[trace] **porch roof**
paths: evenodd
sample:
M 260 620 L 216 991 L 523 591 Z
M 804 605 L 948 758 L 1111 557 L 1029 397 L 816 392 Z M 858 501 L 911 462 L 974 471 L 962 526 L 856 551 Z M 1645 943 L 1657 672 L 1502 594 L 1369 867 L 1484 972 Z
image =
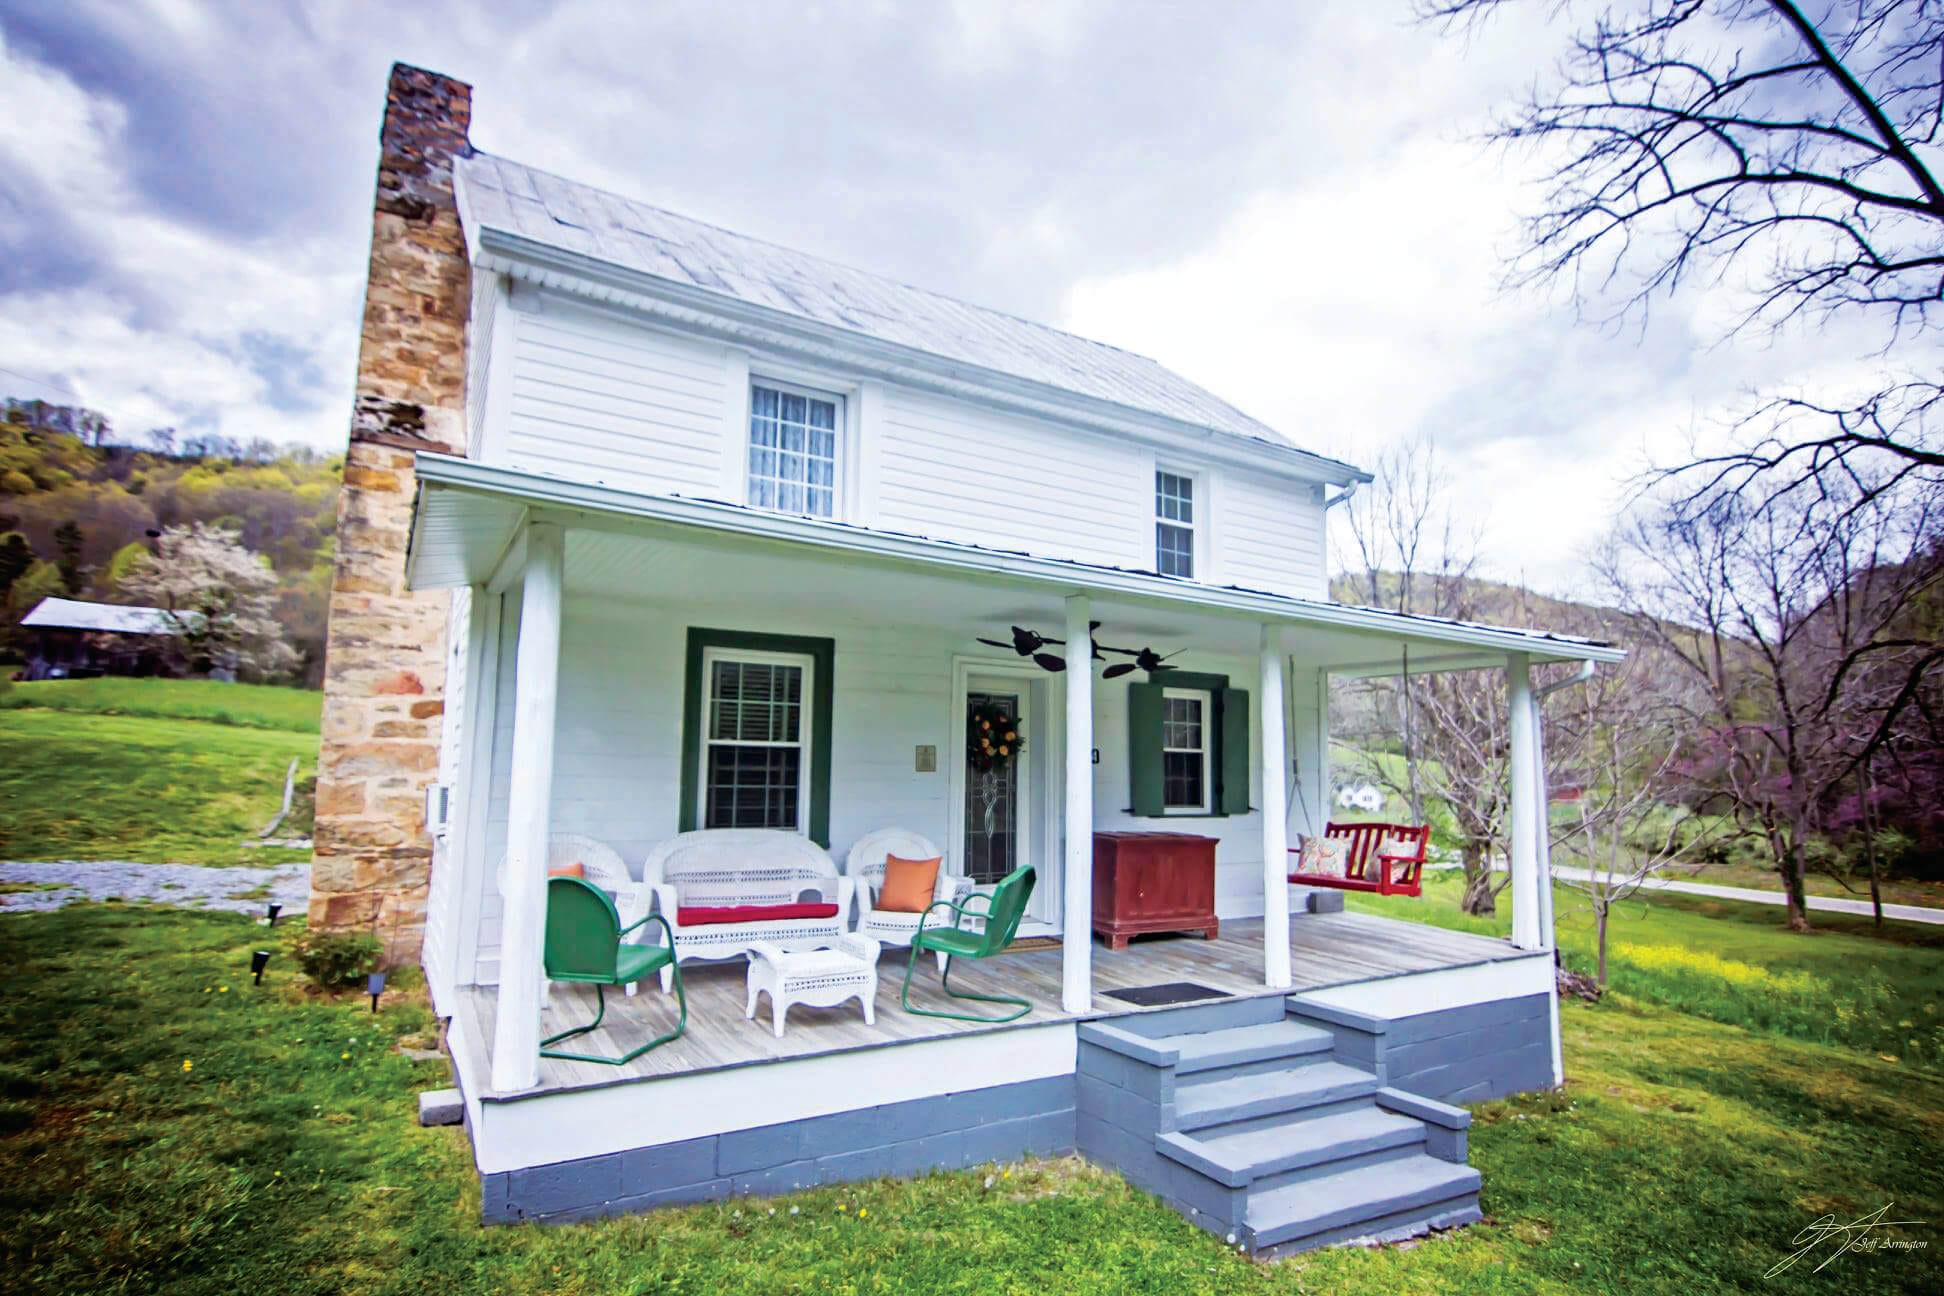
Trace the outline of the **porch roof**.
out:
M 408 584 L 418 590 L 491 582 L 520 548 L 523 523 L 537 516 L 618 536 L 710 547 L 716 553 L 756 553 L 772 568 L 778 558 L 833 559 L 874 572 L 872 587 L 879 601 L 896 605 L 880 578 L 891 571 L 1040 593 L 1051 599 L 1084 592 L 1115 605 L 1132 605 L 1162 618 L 1153 631 L 1166 634 L 1183 613 L 1252 627 L 1265 623 L 1285 626 L 1296 640 L 1291 649 L 1341 675 L 1391 673 L 1400 649 L 1410 649 L 1413 670 L 1453 669 L 1501 664 L 1508 653 L 1524 654 L 1534 661 L 1621 661 L 1625 651 L 1610 643 L 1537 630 L 1483 625 L 1243 588 L 1190 582 L 1144 572 L 762 511 L 709 499 L 641 494 L 443 455 L 417 455 L 418 492 L 407 567 Z M 607 569 L 631 566 L 607 554 Z

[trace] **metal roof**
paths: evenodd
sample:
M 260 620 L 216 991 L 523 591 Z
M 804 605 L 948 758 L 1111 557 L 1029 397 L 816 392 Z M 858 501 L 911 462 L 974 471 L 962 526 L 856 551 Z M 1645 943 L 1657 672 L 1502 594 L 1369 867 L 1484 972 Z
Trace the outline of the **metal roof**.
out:
M 462 222 L 472 238 L 493 231 L 873 340 L 1114 405 L 1286 449 L 1300 449 L 1290 439 L 1149 358 L 1007 314 L 730 231 L 488 154 L 478 153 L 455 162 L 456 193 Z M 1358 479 L 1367 475 L 1335 460 L 1323 461 Z
M 163 609 L 145 606 L 116 605 L 54 597 L 44 599 L 21 620 L 20 625 L 26 627 L 143 635 L 170 635 L 177 632 Z

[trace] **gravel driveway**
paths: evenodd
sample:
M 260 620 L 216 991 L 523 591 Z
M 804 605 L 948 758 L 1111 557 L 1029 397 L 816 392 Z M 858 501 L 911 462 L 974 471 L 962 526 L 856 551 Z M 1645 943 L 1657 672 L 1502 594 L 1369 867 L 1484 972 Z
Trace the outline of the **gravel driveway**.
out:
M 276 900 L 293 914 L 301 913 L 308 900 L 310 867 L 306 864 L 291 864 L 272 868 L 218 867 L 114 861 L 47 861 L 43 862 L 0 862 L 0 884 L 27 884 L 49 888 L 0 893 L 0 913 L 53 910 L 78 901 L 115 899 L 246 913 L 261 913 L 269 900 Z

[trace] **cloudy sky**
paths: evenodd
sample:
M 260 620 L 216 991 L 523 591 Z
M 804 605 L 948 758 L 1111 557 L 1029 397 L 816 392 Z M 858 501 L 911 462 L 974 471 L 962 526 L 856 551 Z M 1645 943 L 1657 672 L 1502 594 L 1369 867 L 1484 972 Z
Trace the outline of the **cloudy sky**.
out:
M 1196 5 L 1080 0 L 639 4 L 429 0 L 400 4 L 161 0 L 0 0 L 0 391 L 102 408 L 125 433 L 163 424 L 340 446 L 347 426 L 383 86 L 392 60 L 412 61 L 474 83 L 476 145 L 659 205 L 1151 354 L 1309 446 L 1360 462 L 1415 432 L 1433 436 L 1496 573 L 1567 591 L 1644 454 L 1671 450 L 1757 385 L 1839 371 L 1857 357 L 1816 337 L 1721 341 L 1721 314 L 1700 298 L 1618 332 L 1580 323 L 1567 303 L 1498 290 L 1531 163 L 1497 156 L 1473 142 L 1487 118 L 1552 63 L 1568 34 L 1536 3 L 1465 40 L 1412 24 L 1406 0 L 1316 0 Z

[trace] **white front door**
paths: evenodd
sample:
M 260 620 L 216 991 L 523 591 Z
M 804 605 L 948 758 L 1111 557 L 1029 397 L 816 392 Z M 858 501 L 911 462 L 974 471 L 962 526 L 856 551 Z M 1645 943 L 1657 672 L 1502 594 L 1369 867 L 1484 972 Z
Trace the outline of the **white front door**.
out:
M 1038 873 L 1025 918 L 1034 929 L 1057 923 L 1060 891 L 1057 860 L 1050 858 L 1045 839 L 1050 803 L 1044 772 L 1057 764 L 1057 751 L 1048 750 L 1050 737 L 1040 719 L 1052 709 L 1044 703 L 1048 688 L 1043 671 L 968 668 L 960 670 L 956 692 L 959 742 L 952 756 L 955 852 L 959 872 L 985 890 L 1022 865 L 1033 865 Z M 971 720 L 975 708 L 987 717 L 1006 717 L 1013 727 L 1004 731 L 1024 735 L 1024 745 L 985 769 L 977 768 L 968 747 L 981 737 Z

